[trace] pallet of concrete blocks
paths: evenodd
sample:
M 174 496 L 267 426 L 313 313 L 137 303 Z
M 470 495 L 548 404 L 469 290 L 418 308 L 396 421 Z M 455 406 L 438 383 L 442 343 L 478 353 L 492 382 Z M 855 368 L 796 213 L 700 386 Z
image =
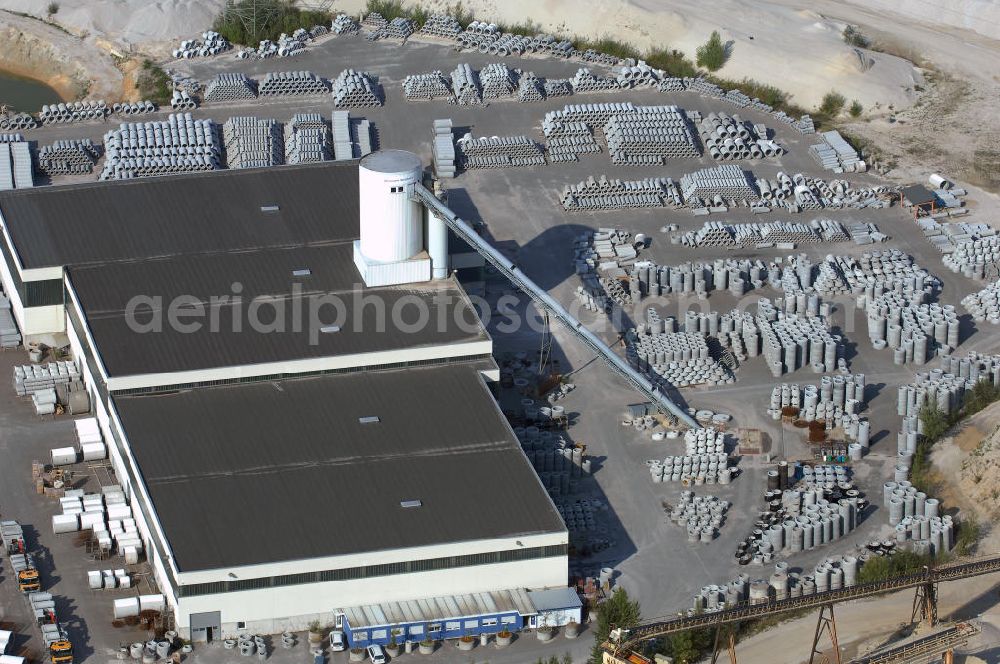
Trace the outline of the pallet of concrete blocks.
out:
M 38 117 L 43 124 L 68 123 L 99 119 L 104 119 L 110 114 L 111 110 L 103 100 L 91 101 L 72 102 L 47 105 L 43 105 Z
M 523 72 L 518 79 L 517 96 L 518 102 L 525 103 L 543 101 L 546 97 L 542 81 L 532 72 Z
M 351 123 L 348 111 L 334 111 L 332 118 L 332 131 L 334 154 L 334 161 L 350 160 L 355 158 L 354 149 L 354 144 L 351 133 Z
M 179 173 L 214 170 L 221 166 L 221 146 L 215 123 L 210 120 L 194 120 L 189 113 L 181 114 L 170 114 L 166 121 L 138 123 L 122 123 L 118 129 L 110 131 L 104 137 L 106 157 L 100 180 L 122 179 Z
M 281 127 L 274 119 L 243 116 L 235 116 L 228 119 L 223 126 L 223 140 L 225 147 L 227 166 L 232 169 L 269 167 L 283 163 L 284 150 Z
M 433 155 L 435 172 L 439 177 L 452 178 L 456 176 L 455 151 L 455 145 L 452 130 L 452 119 L 435 119 L 433 125 L 434 134 Z
M 547 79 L 542 82 L 545 98 L 552 98 L 573 95 L 573 90 L 572 85 L 569 79 Z
M 341 72 L 333 84 L 333 96 L 335 106 L 339 108 L 372 107 L 379 107 L 383 104 L 376 79 L 370 74 L 366 72 L 358 72 L 348 69 Z
M 34 129 L 38 124 L 34 117 L 27 113 L 7 113 L 0 113 L 0 130 L 23 130 Z
M 217 32 L 209 30 L 201 34 L 201 40 L 195 39 L 181 41 L 178 48 L 172 51 L 172 56 L 175 58 L 189 59 L 197 57 L 206 57 L 216 55 L 230 49 L 231 45 L 222 35 Z
M 451 78 L 452 89 L 457 103 L 461 105 L 474 105 L 482 103 L 482 93 L 478 76 L 471 66 L 465 63 L 460 63 L 452 73 Z
M 650 178 L 634 181 L 608 180 L 604 175 L 597 179 L 590 177 L 576 185 L 568 185 L 563 191 L 560 198 L 563 209 L 569 211 L 664 207 L 678 196 L 675 183 L 668 178 Z
M 403 80 L 403 89 L 405 97 L 411 101 L 418 100 L 453 99 L 453 94 L 450 81 L 438 70 L 429 73 L 409 75 Z
M 285 126 L 284 138 L 285 152 L 285 162 L 289 164 L 314 163 L 331 159 L 330 144 L 330 129 L 319 113 L 297 113 Z
M 541 147 L 527 136 L 493 137 L 473 138 L 470 133 L 456 141 L 461 163 L 464 169 L 483 168 L 499 168 L 542 165 L 546 163 Z
M 620 66 L 615 69 L 615 82 L 619 88 L 631 88 L 639 86 L 652 86 L 656 84 L 658 80 L 657 72 L 644 61 L 640 60 L 634 65 L 624 65 Z
M 462 31 L 462 25 L 452 16 L 447 14 L 435 13 L 430 15 L 421 27 L 419 32 L 424 35 L 440 37 L 455 40 Z
M 664 76 L 659 81 L 657 87 L 660 92 L 682 92 L 687 90 L 685 79 L 678 77 L 668 77 Z
M 30 146 L 20 134 L 0 134 L 0 191 L 15 189 L 30 188 L 34 186 L 34 170 Z
M 256 82 L 241 73 L 221 73 L 207 84 L 203 98 L 205 102 L 219 102 L 249 100 L 257 97 Z
M 100 156 L 100 150 L 89 138 L 78 140 L 60 140 L 39 149 L 37 157 L 38 170 L 49 175 L 61 175 L 92 172 Z
M 195 110 L 198 106 L 197 99 L 184 90 L 175 89 L 172 91 L 171 104 L 171 108 L 174 110 Z
M 722 165 L 717 167 L 705 168 L 683 176 L 680 183 L 682 195 L 689 206 L 703 200 L 710 200 L 718 195 L 727 201 L 746 202 L 755 200 L 760 197 L 750 178 L 749 174 L 736 165 Z
M 729 502 L 710 495 L 697 496 L 691 491 L 683 491 L 677 504 L 667 511 L 670 522 L 687 531 L 689 543 L 701 542 L 708 543 L 712 541 L 725 522 L 725 515 L 730 506 Z
M 610 90 L 617 89 L 618 86 L 615 79 L 595 76 L 591 70 L 586 67 L 581 67 L 574 75 L 570 82 L 573 90 L 578 93 Z
M 335 35 L 355 34 L 359 31 L 360 27 L 356 20 L 352 17 L 343 13 L 339 13 L 334 18 L 331 25 L 331 30 Z
M 13 368 L 13 383 L 15 391 L 18 396 L 27 396 L 43 390 L 54 390 L 55 386 L 80 380 L 80 371 L 72 361 L 58 361 L 41 364 L 18 365 Z
M 639 107 L 629 112 L 611 116 L 602 127 L 612 162 L 616 164 L 645 165 L 660 164 L 672 158 L 699 157 L 700 151 L 682 110 L 675 106 Z
M 5 295 L 0 292 L 0 348 L 15 348 L 21 345 L 22 338 L 12 313 L 10 299 Z
M 300 96 L 307 95 L 317 95 L 329 93 L 328 84 L 320 77 L 310 71 L 289 71 L 285 72 L 268 72 L 258 83 L 259 96 L 292 95 Z

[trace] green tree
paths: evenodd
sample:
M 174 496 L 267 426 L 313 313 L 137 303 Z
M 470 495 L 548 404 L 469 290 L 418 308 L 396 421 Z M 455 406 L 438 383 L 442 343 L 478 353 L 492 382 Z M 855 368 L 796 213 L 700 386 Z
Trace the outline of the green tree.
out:
M 950 425 L 947 417 L 937 409 L 934 405 L 927 403 L 921 409 L 919 413 L 919 417 L 923 430 L 923 435 L 927 441 L 932 444 L 938 440 L 948 429 Z
M 823 98 L 819 109 L 822 114 L 831 118 L 836 117 L 843 109 L 846 103 L 846 97 L 835 91 L 829 91 Z
M 660 649 L 662 653 L 668 655 L 673 658 L 675 664 L 691 664 L 700 660 L 709 650 L 715 640 L 711 630 L 689 630 L 671 635 L 663 642 Z
M 703 45 L 697 48 L 696 53 L 696 61 L 698 65 L 703 67 L 712 72 L 719 70 L 725 64 L 728 59 L 728 51 L 722 40 L 718 31 L 713 31 L 708 41 Z
M 973 514 L 964 517 L 958 524 L 958 528 L 955 546 L 955 553 L 959 556 L 966 556 L 972 554 L 982 534 L 982 530 L 979 521 Z
M 618 587 L 607 600 L 599 606 L 597 625 L 595 631 L 595 643 L 592 653 L 591 660 L 592 664 L 602 664 L 603 658 L 601 644 L 608 640 L 611 630 L 615 628 L 631 628 L 639 623 L 641 616 L 639 602 L 630 600 L 626 591 Z
M 858 100 L 854 100 L 851 105 L 849 109 L 849 113 L 852 117 L 857 118 L 862 114 L 863 110 L 863 106 Z

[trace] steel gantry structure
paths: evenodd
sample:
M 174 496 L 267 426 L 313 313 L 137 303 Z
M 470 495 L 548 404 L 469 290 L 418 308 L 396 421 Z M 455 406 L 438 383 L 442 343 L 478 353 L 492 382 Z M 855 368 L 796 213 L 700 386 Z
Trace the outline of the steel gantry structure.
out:
M 684 615 L 650 621 L 627 630 L 617 631 L 618 637 L 603 644 L 604 649 L 618 659 L 623 660 L 644 641 L 696 629 L 716 629 L 715 650 L 712 661 L 716 662 L 722 645 L 722 627 L 760 618 L 798 611 L 820 609 L 809 662 L 814 662 L 820 653 L 817 648 L 824 633 L 829 633 L 838 664 L 840 660 L 834 613 L 834 604 L 877 596 L 908 589 L 916 589 L 911 621 L 924 621 L 932 625 L 937 621 L 937 584 L 1000 572 L 1000 554 L 960 560 L 889 579 L 856 585 L 846 588 L 779 600 L 773 599 L 758 603 L 743 602 L 715 612 Z M 728 645 L 731 661 L 735 662 L 735 631 L 730 630 Z

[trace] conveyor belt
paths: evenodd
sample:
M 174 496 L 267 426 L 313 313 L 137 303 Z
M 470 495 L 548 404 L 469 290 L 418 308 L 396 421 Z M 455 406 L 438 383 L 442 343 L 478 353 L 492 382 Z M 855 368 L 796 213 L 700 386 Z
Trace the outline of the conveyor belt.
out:
M 965 644 L 969 639 L 981 631 L 981 627 L 974 623 L 959 623 L 948 628 L 918 639 L 902 644 L 881 649 L 875 652 L 852 660 L 850 664 L 925 664 L 940 659 L 942 653 L 946 651 Z

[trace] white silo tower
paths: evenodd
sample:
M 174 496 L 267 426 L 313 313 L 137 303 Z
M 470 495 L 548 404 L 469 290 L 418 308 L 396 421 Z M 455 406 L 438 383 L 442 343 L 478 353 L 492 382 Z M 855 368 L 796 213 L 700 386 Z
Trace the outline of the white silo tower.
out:
M 424 222 L 423 207 L 414 197 L 414 185 L 421 181 L 423 166 L 418 156 L 408 151 L 396 150 L 385 150 L 370 154 L 361 160 L 359 168 L 360 222 L 360 239 L 354 244 L 354 260 L 368 287 L 427 281 L 431 278 L 430 258 L 424 250 Z

